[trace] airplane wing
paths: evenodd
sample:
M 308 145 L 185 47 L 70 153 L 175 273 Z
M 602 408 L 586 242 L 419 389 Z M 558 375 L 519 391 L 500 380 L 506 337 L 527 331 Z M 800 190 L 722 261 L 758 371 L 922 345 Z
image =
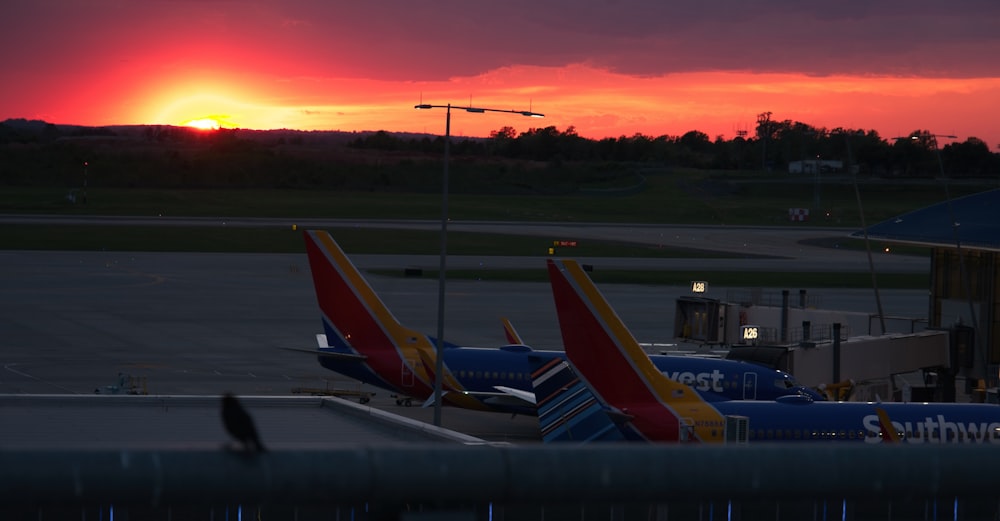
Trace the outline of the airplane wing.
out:
M 493 386 L 499 392 L 473 391 L 457 391 L 460 395 L 474 397 L 487 404 L 527 407 L 535 407 L 535 397 L 533 392 L 524 391 L 504 386 Z M 423 405 L 425 407 L 434 404 L 433 394 Z M 446 394 L 449 391 L 442 391 Z
M 501 392 L 501 395 L 514 397 L 531 405 L 536 405 L 536 400 L 535 393 L 527 391 L 504 386 L 494 386 L 494 388 Z
M 529 397 L 517 395 L 513 393 L 523 393 L 525 392 L 507 388 L 512 392 L 490 392 L 458 391 L 451 393 L 453 397 L 457 395 L 475 398 L 488 405 L 499 405 L 511 407 L 534 407 L 534 401 L 528 401 Z M 433 393 L 421 406 L 425 408 L 433 406 L 435 402 Z M 442 401 L 451 392 L 443 389 L 442 394 Z M 501 387 L 497 386 L 498 390 Z

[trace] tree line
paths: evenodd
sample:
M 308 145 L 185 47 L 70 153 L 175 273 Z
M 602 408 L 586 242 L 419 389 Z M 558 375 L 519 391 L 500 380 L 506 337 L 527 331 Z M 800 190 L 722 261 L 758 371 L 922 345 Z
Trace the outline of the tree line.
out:
M 555 127 L 533 128 L 520 134 L 509 125 L 492 132 L 487 139 L 463 138 L 450 144 L 452 154 L 475 157 L 501 157 L 552 162 L 625 162 L 713 170 L 785 170 L 794 161 L 836 160 L 853 167 L 860 175 L 889 178 L 894 177 L 918 178 L 944 175 L 949 177 L 987 178 L 1000 176 L 1000 154 L 991 152 L 984 140 L 974 137 L 951 141 L 927 130 L 916 130 L 904 136 L 883 137 L 873 130 L 839 128 L 827 129 L 789 120 L 773 121 L 768 112 L 759 116 L 754 135 L 740 135 L 728 140 L 719 135 L 712 139 L 704 132 L 693 130 L 679 136 L 664 135 L 653 137 L 642 134 L 595 140 L 580 137 L 573 126 L 561 132 Z M 444 136 L 405 136 L 381 131 L 349 141 L 349 146 L 362 149 L 443 153 Z
M 221 129 L 213 131 L 162 125 L 91 127 L 53 124 L 39 121 L 9 120 L 0 123 L 0 184 L 16 186 L 45 185 L 168 188 L 274 188 L 420 192 L 439 191 L 444 136 L 379 131 L 369 132 Z M 991 178 L 1000 176 L 1000 154 L 991 153 L 987 145 L 977 138 L 945 139 L 922 129 L 897 138 L 885 138 L 870 130 L 818 128 L 798 122 L 772 120 L 767 112 L 759 118 L 755 134 L 725 139 L 694 130 L 679 136 L 652 137 L 640 134 L 595 140 L 580 137 L 573 126 L 562 131 L 552 126 L 519 132 L 507 125 L 483 138 L 451 138 L 452 189 L 457 192 L 555 194 L 574 193 L 583 188 L 633 189 L 638 172 L 671 172 L 681 169 L 745 172 L 767 170 L 785 172 L 791 162 L 836 160 L 863 176 L 890 178 L 917 178 L 944 175 L 955 178 Z

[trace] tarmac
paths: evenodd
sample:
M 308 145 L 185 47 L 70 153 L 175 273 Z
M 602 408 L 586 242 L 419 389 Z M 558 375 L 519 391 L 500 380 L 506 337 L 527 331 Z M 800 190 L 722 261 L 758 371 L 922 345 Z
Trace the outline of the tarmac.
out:
M 320 367 L 314 356 L 280 349 L 284 347 L 313 348 L 321 323 L 305 254 L 262 254 L 0 251 L 0 351 L 2 355 L 0 394 L 89 394 L 115 392 L 123 374 L 134 386 L 132 391 L 151 394 L 217 396 L 229 391 L 241 396 L 290 396 L 303 389 L 324 389 L 356 401 L 358 393 L 375 393 L 366 405 L 429 423 L 433 418 L 433 407 L 402 407 L 385 391 L 361 385 Z M 474 280 L 448 280 L 446 293 L 445 340 L 463 345 L 490 347 L 505 343 L 500 317 L 509 317 L 527 343 L 538 349 L 562 349 L 554 308 L 547 284 Z M 614 284 L 600 288 L 641 343 L 666 344 L 673 342 L 674 301 L 689 288 Z M 367 275 L 368 281 L 402 323 L 428 333 L 436 332 L 438 280 Z M 529 442 L 537 439 L 536 419 L 444 408 L 442 426 L 493 441 Z M 755 236 L 750 230 L 711 232 L 715 242 L 727 242 L 740 234 L 749 245 L 766 242 L 779 259 L 756 259 L 762 262 L 811 262 L 833 257 L 828 248 L 814 248 L 768 229 Z M 882 291 L 883 306 L 887 315 L 926 317 L 927 291 Z M 872 290 L 821 290 L 825 308 L 875 312 Z M 347 253 L 361 269 L 423 265 L 435 269 L 437 257 L 352 255 Z M 510 267 L 506 258 L 451 257 L 448 266 Z M 597 269 L 616 267 L 632 259 L 585 259 Z M 866 264 L 863 251 L 839 252 L 853 264 Z M 895 269 L 909 270 L 925 259 L 898 258 Z M 527 257 L 515 261 L 544 267 L 544 257 Z M 710 287 L 709 296 L 724 298 L 729 288 Z M 704 259 L 685 259 L 688 266 L 704 265 Z

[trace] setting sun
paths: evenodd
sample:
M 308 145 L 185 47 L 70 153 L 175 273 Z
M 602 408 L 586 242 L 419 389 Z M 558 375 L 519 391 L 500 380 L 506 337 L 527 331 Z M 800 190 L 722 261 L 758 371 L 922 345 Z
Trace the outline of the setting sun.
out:
M 221 124 L 216 120 L 212 118 L 202 118 L 185 121 L 182 125 L 202 130 L 216 130 L 221 128 Z

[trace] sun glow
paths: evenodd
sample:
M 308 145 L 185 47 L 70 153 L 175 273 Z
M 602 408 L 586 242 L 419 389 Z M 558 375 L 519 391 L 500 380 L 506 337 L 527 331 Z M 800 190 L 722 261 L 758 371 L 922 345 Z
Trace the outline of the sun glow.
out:
M 182 126 L 190 127 L 202 130 L 217 130 L 222 127 L 221 123 L 217 120 L 213 118 L 200 118 L 186 121 L 182 123 Z
M 248 105 L 238 100 L 238 94 L 224 95 L 203 92 L 194 94 L 187 94 L 179 91 L 196 89 L 177 88 L 165 88 L 154 100 L 148 101 L 150 107 L 157 106 L 159 111 L 152 119 L 155 124 L 177 125 L 204 130 L 212 130 L 236 128 L 243 125 Z M 211 91 L 222 91 L 223 87 L 216 87 Z
M 884 136 L 899 135 L 921 128 L 984 139 L 988 144 L 997 142 L 996 131 L 980 113 L 996 113 L 1000 79 L 939 79 L 884 77 L 828 76 L 821 81 L 799 74 L 762 74 L 747 72 L 700 72 L 636 78 L 580 64 L 561 68 L 516 66 L 479 76 L 420 83 L 401 88 L 396 82 L 359 79 L 291 79 L 272 85 L 251 77 L 225 76 L 212 80 L 180 80 L 176 85 L 166 80 L 150 88 L 146 98 L 133 103 L 142 113 L 116 119 L 162 125 L 180 125 L 202 129 L 274 129 L 417 132 L 442 133 L 442 117 L 409 110 L 418 101 L 441 104 L 468 100 L 470 91 L 476 94 L 470 104 L 489 107 L 536 110 L 546 114 L 545 121 L 495 115 L 475 117 L 458 115 L 450 121 L 452 135 L 484 137 L 506 125 L 520 132 L 551 126 L 562 131 L 572 127 L 583 138 L 594 139 L 641 134 L 648 136 L 680 136 L 692 129 L 728 139 L 743 131 L 754 131 L 757 113 L 771 110 L 777 120 L 800 121 L 817 127 L 874 129 Z

